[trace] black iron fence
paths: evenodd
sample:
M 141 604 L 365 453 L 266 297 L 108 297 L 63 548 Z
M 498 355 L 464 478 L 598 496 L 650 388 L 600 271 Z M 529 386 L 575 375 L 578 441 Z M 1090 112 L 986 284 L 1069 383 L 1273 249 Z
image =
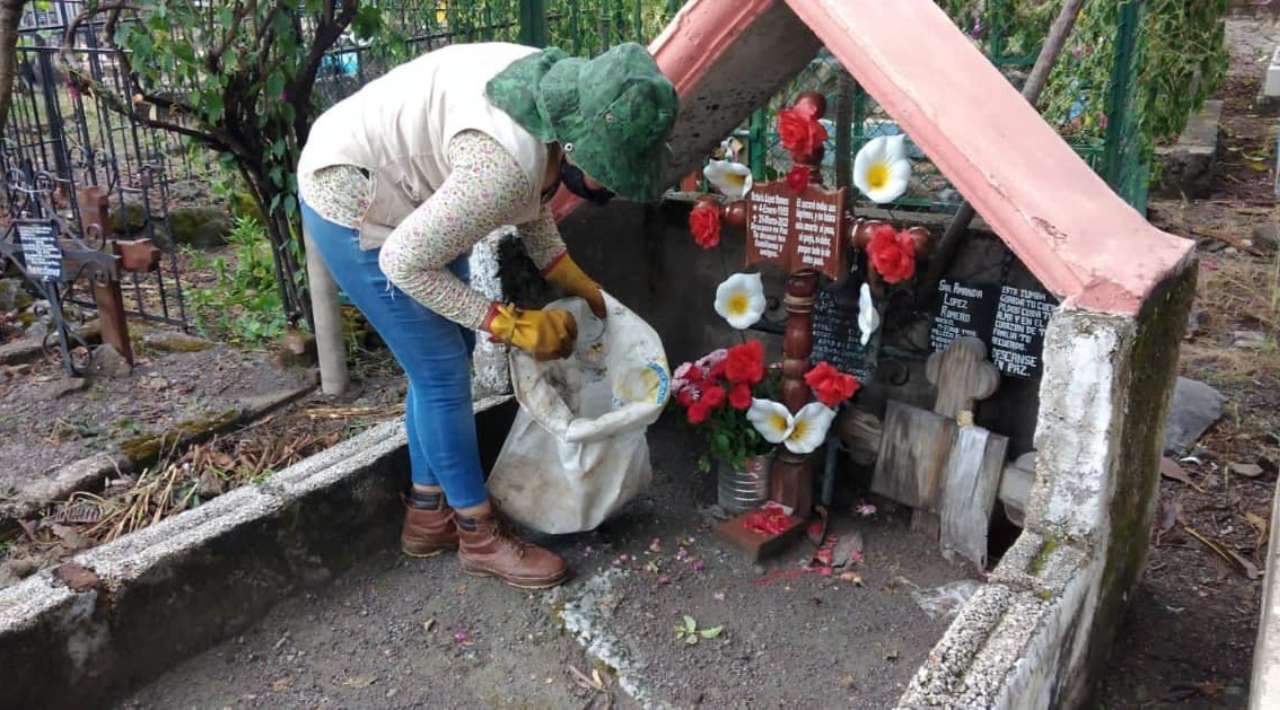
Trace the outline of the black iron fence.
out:
M 56 302 L 96 309 L 101 299 L 93 296 L 94 279 L 85 274 L 84 251 L 96 252 L 127 267 L 113 271 L 124 297 L 123 313 L 132 317 L 187 327 L 178 256 L 169 223 L 173 177 L 193 177 L 185 146 L 173 135 L 147 128 L 133 116 L 113 111 L 96 98 L 78 93 L 58 68 L 56 52 L 69 23 L 83 8 L 84 2 L 58 0 L 29 9 L 23 20 L 16 56 L 18 71 L 12 93 L 9 118 L 0 147 L 5 227 L 33 219 L 57 225 L 59 242 L 64 251 L 83 255 L 70 258 L 58 281 L 44 286 L 58 290 Z M 104 43 L 104 23 L 87 23 L 79 29 L 74 54 L 95 78 L 120 89 L 126 85 L 115 51 Z M 14 229 L 5 229 L 6 253 L 23 268 L 26 264 Z M 152 245 L 159 249 L 159 259 L 124 258 Z

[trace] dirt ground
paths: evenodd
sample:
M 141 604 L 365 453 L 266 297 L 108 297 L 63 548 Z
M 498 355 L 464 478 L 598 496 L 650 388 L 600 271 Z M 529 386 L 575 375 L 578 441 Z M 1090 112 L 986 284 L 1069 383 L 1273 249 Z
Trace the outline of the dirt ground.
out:
M 856 568 L 861 584 L 800 570 L 799 564 L 813 548 L 800 544 L 790 555 L 757 567 L 714 537 L 707 507 L 715 499 L 711 478 L 694 472 L 693 443 L 683 428 L 664 418 L 650 433 L 656 484 L 627 514 L 593 533 L 557 538 L 549 543 L 572 563 L 576 578 L 561 592 L 530 594 L 459 574 L 455 556 L 410 561 L 391 551 L 370 560 L 326 588 L 281 604 L 251 631 L 177 667 L 121 705 L 127 708 L 197 707 L 459 707 L 467 705 L 532 708 L 607 707 L 608 697 L 619 707 L 635 707 L 607 669 L 601 669 L 602 692 L 576 678 L 571 666 L 593 681 L 593 667 L 556 615 L 602 577 L 614 580 L 604 602 L 604 633 L 629 649 L 628 679 L 650 695 L 686 707 L 886 707 L 894 702 L 949 621 L 929 618 L 911 597 L 914 590 L 932 588 L 966 577 L 963 569 L 945 563 L 931 544 L 909 532 L 905 518 L 885 511 L 860 519 L 842 518 L 841 535 L 862 534 L 865 554 Z M 676 638 L 675 628 L 687 614 L 703 629 L 723 627 L 718 637 L 690 645 Z
M 53 392 L 66 381 L 59 364 L 42 358 L 20 373 L 0 380 L 0 459 L 7 463 L 0 472 L 0 493 L 22 480 L 47 474 L 52 470 L 95 453 L 118 454 L 120 444 L 140 436 L 160 433 L 183 421 L 213 417 L 235 408 L 245 399 L 298 388 L 315 376 L 304 369 L 280 367 L 266 352 L 244 352 L 218 343 L 204 351 L 171 353 L 140 349 L 133 374 L 122 379 L 92 378 L 84 389 L 54 397 Z
M 1226 415 L 1202 440 L 1191 458 L 1180 463 L 1190 481 L 1162 480 L 1161 502 L 1146 575 L 1137 591 L 1100 690 L 1100 708 L 1242 708 L 1247 706 L 1249 677 L 1258 622 L 1263 553 L 1280 455 L 1280 353 L 1276 347 L 1280 320 L 1280 261 L 1273 243 L 1253 238 L 1255 228 L 1275 230 L 1280 221 L 1273 186 L 1277 118 L 1256 115 L 1253 105 L 1267 61 L 1280 38 L 1280 26 L 1271 14 L 1252 19 L 1238 16 L 1227 25 L 1234 58 L 1224 92 L 1224 158 L 1214 194 L 1207 200 L 1153 203 L 1151 221 L 1171 232 L 1199 239 L 1201 264 L 1199 296 L 1181 359 L 1181 374 L 1212 384 L 1227 396 Z M 1266 333 L 1265 343 L 1253 349 L 1242 341 L 1240 331 Z M 1217 235 L 1252 241 L 1253 254 L 1225 243 Z M 1232 464 L 1258 465 L 1262 473 L 1252 478 L 1234 472 Z M 1229 560 L 1211 551 L 1196 535 L 1226 548 Z

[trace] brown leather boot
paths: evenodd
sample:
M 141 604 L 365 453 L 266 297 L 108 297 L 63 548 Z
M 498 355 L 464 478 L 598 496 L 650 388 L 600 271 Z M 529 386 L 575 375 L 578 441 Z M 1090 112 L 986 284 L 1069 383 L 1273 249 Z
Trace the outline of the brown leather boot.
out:
M 511 535 L 497 519 L 492 514 L 482 517 L 455 517 L 460 541 L 459 559 L 464 572 L 475 576 L 494 576 L 511 586 L 525 589 L 545 589 L 557 586 L 567 578 L 568 568 L 564 560 L 554 553 L 539 546 L 519 540 Z
M 458 536 L 455 524 L 455 512 L 446 502 L 442 493 L 433 497 L 405 498 L 406 514 L 401 537 L 402 551 L 407 555 L 420 558 L 427 558 L 458 548 Z

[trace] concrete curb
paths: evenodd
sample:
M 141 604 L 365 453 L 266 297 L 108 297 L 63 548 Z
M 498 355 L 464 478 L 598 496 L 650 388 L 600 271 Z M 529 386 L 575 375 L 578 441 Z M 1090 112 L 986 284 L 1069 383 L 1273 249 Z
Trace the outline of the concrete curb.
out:
M 1280 580 L 1276 579 L 1280 571 L 1280 524 L 1280 486 L 1277 486 L 1271 521 L 1271 529 L 1267 552 L 1264 584 L 1262 593 L 1259 629 L 1254 652 L 1249 705 L 1250 710 L 1263 710 L 1280 706 Z
M 43 356 L 43 338 L 25 338 L 16 341 L 0 345 L 0 365 L 18 365 L 36 360 Z M 91 346 L 101 342 L 101 327 L 99 321 L 94 319 L 75 329 L 75 333 L 81 337 Z
M 1223 100 L 1206 101 L 1201 110 L 1191 118 L 1175 146 L 1157 146 L 1155 154 L 1161 169 L 1159 182 L 1153 191 L 1159 196 L 1177 199 L 1182 197 L 1195 198 L 1208 197 L 1213 188 L 1220 148 L 1221 123 Z
M 50 475 L 26 482 L 18 488 L 11 503 L 0 504 L 0 520 L 25 518 L 54 502 L 64 499 L 73 493 L 99 487 L 111 474 L 133 471 L 155 462 L 154 456 L 134 460 L 122 452 L 117 456 L 99 453 L 62 466 Z M 232 420 L 221 425 L 194 431 L 188 430 L 184 422 L 156 437 L 166 442 L 176 440 L 179 450 L 215 435 L 249 423 L 275 410 L 310 394 L 317 387 L 313 381 L 304 385 L 248 399 Z
M 991 574 L 990 583 L 979 590 L 967 603 L 917 673 L 899 702 L 898 708 L 976 707 L 1017 709 L 1052 706 L 1059 682 L 1053 675 L 1063 664 L 1063 653 L 1073 653 L 1078 629 L 1087 628 L 1090 604 L 1086 603 L 1103 572 L 1081 548 L 1051 540 L 1031 531 L 1024 532 Z
M 190 656 L 248 627 L 274 604 L 303 587 L 327 580 L 370 552 L 394 544 L 408 466 L 406 440 L 401 422 L 388 422 L 281 472 L 262 484 L 237 489 L 206 504 L 81 555 L 58 568 L 38 574 L 0 592 L 0 664 L 6 680 L 4 704 L 14 707 L 98 707 Z M 482 450 L 497 450 L 513 415 L 505 397 L 475 403 Z

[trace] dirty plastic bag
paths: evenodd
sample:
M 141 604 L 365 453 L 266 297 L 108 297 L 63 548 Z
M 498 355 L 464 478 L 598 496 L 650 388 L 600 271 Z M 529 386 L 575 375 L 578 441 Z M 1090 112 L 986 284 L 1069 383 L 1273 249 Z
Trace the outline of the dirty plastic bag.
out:
M 610 295 L 604 294 L 608 314 L 604 322 L 594 316 L 583 299 L 571 298 L 550 303 L 546 309 L 564 309 L 577 320 L 579 337 L 573 354 L 567 359 L 539 363 L 524 352 L 513 349 L 510 356 L 512 386 L 521 406 L 489 479 L 489 490 L 505 514 L 524 525 L 546 533 L 562 534 L 594 529 L 651 483 L 652 472 L 645 430 L 659 418 L 669 396 L 670 373 L 662 343 L 654 329 Z
M 921 589 L 911 592 L 912 598 L 923 611 L 928 615 L 930 619 L 947 618 L 957 615 L 968 600 L 983 586 L 980 582 L 973 580 L 959 580 L 935 588 Z

